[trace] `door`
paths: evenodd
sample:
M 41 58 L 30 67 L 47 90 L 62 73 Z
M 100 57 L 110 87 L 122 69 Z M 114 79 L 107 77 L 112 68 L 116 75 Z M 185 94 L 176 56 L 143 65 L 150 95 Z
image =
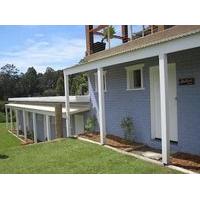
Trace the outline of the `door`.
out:
M 151 135 L 153 139 L 157 138 L 161 138 L 161 128 L 160 99 L 160 92 L 159 67 L 155 66 L 150 68 L 150 91 L 151 111 Z M 169 87 L 168 85 L 169 101 L 169 130 L 170 140 L 173 141 L 178 141 L 177 122 L 177 103 L 176 96 L 177 98 L 176 79 L 176 65 L 174 64 L 169 64 L 168 67 L 168 79 Z
M 85 133 L 84 132 L 84 122 L 83 115 L 76 115 L 74 116 L 75 120 L 75 134 Z

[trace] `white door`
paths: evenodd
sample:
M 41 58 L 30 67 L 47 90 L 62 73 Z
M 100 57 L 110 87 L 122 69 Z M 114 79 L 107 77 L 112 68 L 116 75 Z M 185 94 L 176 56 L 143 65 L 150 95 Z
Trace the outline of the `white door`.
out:
M 74 116 L 75 118 L 75 134 L 85 133 L 84 132 L 84 122 L 83 115 L 76 115 Z
M 161 128 L 160 123 L 161 125 L 160 106 L 160 92 L 159 71 L 159 66 L 155 66 L 150 68 L 150 90 L 151 110 L 151 135 L 153 139 L 156 138 L 161 138 Z M 176 96 L 177 98 L 176 79 L 176 65 L 174 64 L 169 64 L 168 66 L 169 92 L 169 128 L 170 140 L 173 141 L 178 141 L 177 124 L 177 103 Z

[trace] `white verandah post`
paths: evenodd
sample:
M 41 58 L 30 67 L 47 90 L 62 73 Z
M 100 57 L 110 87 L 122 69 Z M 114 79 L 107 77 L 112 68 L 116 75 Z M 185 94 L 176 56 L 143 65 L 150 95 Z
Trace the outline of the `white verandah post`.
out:
M 6 118 L 6 128 L 8 128 L 8 108 L 9 107 L 5 106 Z
M 71 131 L 70 116 L 70 107 L 69 92 L 69 75 L 66 75 L 64 72 L 64 77 L 65 93 L 65 100 L 66 116 L 66 127 L 67 137 L 70 137 L 71 135 Z
M 160 55 L 159 56 L 159 66 L 160 84 L 160 97 L 161 115 L 161 128 L 162 146 L 162 160 L 163 164 L 168 164 L 169 162 L 170 150 L 169 131 L 169 106 L 168 87 L 168 71 L 167 56 L 166 54 L 162 54 Z
M 18 110 L 16 108 L 15 112 L 16 118 L 16 131 L 18 137 L 19 135 L 19 121 Z
M 10 126 L 11 132 L 13 129 L 13 121 L 12 108 L 10 106 Z
M 34 139 L 34 143 L 37 143 L 37 130 L 36 117 L 36 113 L 33 112 L 32 114 L 33 116 L 33 127 Z
M 50 119 L 49 115 L 45 115 L 46 125 L 46 131 L 47 141 L 50 141 Z
M 23 110 L 23 120 L 24 134 L 24 138 L 26 141 L 27 137 L 27 129 L 26 124 L 27 126 L 26 121 L 26 112 L 27 111 Z
M 104 87 L 103 72 L 103 68 L 99 68 L 97 69 L 98 79 L 98 92 L 99 108 L 99 118 L 100 134 L 100 142 L 101 144 L 105 144 L 106 137 L 106 133 L 105 116 L 105 110 L 104 93 Z

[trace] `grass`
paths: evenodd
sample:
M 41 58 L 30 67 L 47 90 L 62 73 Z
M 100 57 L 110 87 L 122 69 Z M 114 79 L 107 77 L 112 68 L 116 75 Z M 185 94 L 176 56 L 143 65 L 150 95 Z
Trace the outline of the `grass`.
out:
M 5 151 L 10 149 L 11 148 L 19 147 L 21 143 L 19 139 L 15 137 L 7 131 L 5 123 L 0 123 L 0 154 L 2 154 L 2 150 L 4 153 Z M 0 161 L 1 162 L 1 158 Z M 1 163 L 0 164 L 1 166 Z
M 160 166 L 140 160 L 130 156 L 120 154 L 104 147 L 75 139 L 65 139 L 48 143 L 43 143 L 31 145 L 24 146 L 20 145 L 20 143 L 17 138 L 7 132 L 5 128 L 4 129 L 5 124 L 0 124 L 0 154 L 7 159 L 0 159 L 0 173 L 79 173 L 77 174 L 86 173 L 108 173 L 115 173 L 119 174 L 130 173 L 177 173 L 177 172 L 165 167 Z

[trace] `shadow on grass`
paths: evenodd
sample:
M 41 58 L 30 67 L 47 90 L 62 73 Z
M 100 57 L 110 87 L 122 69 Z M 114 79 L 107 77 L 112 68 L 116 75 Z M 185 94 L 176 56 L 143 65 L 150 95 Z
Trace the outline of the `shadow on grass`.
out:
M 9 156 L 0 154 L 0 159 L 5 159 L 9 158 Z

